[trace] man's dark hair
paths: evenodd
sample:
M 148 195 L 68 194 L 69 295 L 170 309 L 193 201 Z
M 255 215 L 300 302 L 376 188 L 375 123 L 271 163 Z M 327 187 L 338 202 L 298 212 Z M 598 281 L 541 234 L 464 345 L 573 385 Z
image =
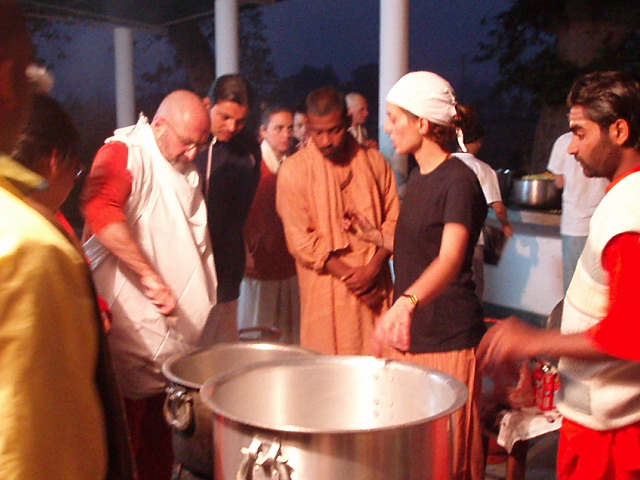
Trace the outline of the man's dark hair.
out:
M 254 91 L 248 80 L 242 74 L 228 74 L 220 76 L 216 79 L 209 89 L 208 95 L 213 105 L 223 101 L 231 101 L 247 107 L 252 108 L 254 103 Z
M 293 117 L 293 109 L 285 104 L 275 104 L 271 105 L 267 105 L 263 110 L 261 114 L 261 125 L 266 128 L 268 125 L 272 116 L 278 113 L 283 112 L 289 112 Z
M 325 116 L 338 110 L 345 121 L 345 125 L 350 124 L 345 101 L 345 97 L 343 93 L 331 87 L 325 87 L 313 91 L 306 97 L 306 109 L 308 114 L 312 114 L 318 116 Z
M 629 125 L 629 137 L 623 146 L 640 150 L 640 85 L 635 77 L 629 73 L 621 71 L 602 71 L 588 74 L 581 77 L 574 83 L 567 97 L 567 104 L 570 108 L 574 106 L 585 106 L 587 117 L 599 125 L 602 131 L 606 130 L 618 119 L 624 119 Z
M 11 156 L 26 167 L 38 173 L 42 173 L 44 165 L 40 162 L 45 159 L 49 159 L 55 150 L 59 154 L 59 159 L 62 164 L 70 164 L 78 160 L 79 133 L 70 117 L 56 100 L 44 94 L 35 94 L 33 98 L 33 108 L 27 124 Z

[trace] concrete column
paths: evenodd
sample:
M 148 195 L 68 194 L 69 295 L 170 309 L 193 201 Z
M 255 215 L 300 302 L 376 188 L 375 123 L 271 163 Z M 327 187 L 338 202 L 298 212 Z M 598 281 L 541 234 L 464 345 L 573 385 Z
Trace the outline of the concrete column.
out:
M 215 0 L 215 43 L 216 65 L 216 76 L 226 74 L 239 72 L 239 17 L 238 0 Z
M 116 102 L 116 119 L 117 127 L 122 127 L 135 123 L 135 89 L 134 66 L 133 34 L 131 28 L 117 27 L 114 30 L 115 70 Z
M 399 189 L 405 183 L 407 174 L 407 165 L 406 156 L 396 156 L 389 135 L 384 132 L 384 123 L 386 119 L 386 104 L 385 99 L 388 92 L 395 82 L 408 71 L 409 19 L 409 8 L 410 0 L 380 0 L 380 63 L 379 90 L 379 144 L 380 150 L 390 163 L 394 171 Z

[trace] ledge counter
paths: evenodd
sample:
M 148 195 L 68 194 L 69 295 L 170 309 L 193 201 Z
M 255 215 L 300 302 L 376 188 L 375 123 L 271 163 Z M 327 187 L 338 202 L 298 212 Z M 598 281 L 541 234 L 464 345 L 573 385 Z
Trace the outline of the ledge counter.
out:
M 559 230 L 561 214 L 559 210 L 549 211 L 526 210 L 508 206 L 508 216 L 515 233 L 506 243 L 498 265 L 485 264 L 484 277 L 485 286 L 484 299 L 487 316 L 495 316 L 499 318 L 511 314 L 518 314 L 539 324 L 547 317 L 559 300 L 563 299 L 562 262 L 562 248 Z M 486 223 L 499 228 L 499 222 L 491 208 Z

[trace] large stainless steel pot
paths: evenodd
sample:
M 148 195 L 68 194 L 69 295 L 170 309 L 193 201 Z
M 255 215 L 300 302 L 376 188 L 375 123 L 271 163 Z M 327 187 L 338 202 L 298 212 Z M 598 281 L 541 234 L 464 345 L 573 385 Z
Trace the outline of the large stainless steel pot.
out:
M 200 392 L 203 402 L 213 411 L 214 475 L 215 480 L 265 479 L 320 480 L 384 479 L 423 480 L 449 477 L 451 473 L 451 437 L 449 430 L 450 415 L 467 401 L 467 388 L 454 378 L 437 371 L 409 363 L 365 357 L 318 356 L 266 363 L 227 373 L 205 382 Z
M 513 180 L 511 190 L 510 203 L 520 207 L 528 208 L 549 209 L 555 209 L 560 208 L 561 200 L 561 192 L 556 186 L 553 178 L 537 179 L 521 179 Z
M 296 346 L 288 346 L 270 343 L 240 342 L 215 345 L 211 348 L 173 356 L 163 364 L 163 374 L 170 381 L 164 407 L 165 419 L 172 428 L 172 437 L 174 453 L 177 461 L 191 472 L 205 478 L 211 478 L 213 473 L 212 462 L 212 416 L 210 410 L 202 404 L 198 392 L 207 379 L 227 371 L 256 363 L 312 355 L 316 353 Z

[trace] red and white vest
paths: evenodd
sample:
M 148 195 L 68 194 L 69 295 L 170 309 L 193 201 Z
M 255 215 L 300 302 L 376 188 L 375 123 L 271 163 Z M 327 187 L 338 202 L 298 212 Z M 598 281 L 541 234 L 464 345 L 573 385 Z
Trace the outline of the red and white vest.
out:
M 584 332 L 600 322 L 607 315 L 609 304 L 609 288 L 608 275 L 602 264 L 603 251 L 610 240 L 617 235 L 626 232 L 640 232 L 640 171 L 625 177 L 606 194 L 594 213 L 590 223 L 590 233 L 565 298 L 561 330 L 565 334 Z M 567 418 L 594 430 L 606 430 L 618 428 L 640 421 L 640 363 L 611 357 L 600 361 L 588 361 L 562 357 L 559 364 L 562 385 L 558 405 L 559 411 Z M 628 318 L 629 322 L 640 321 L 640 313 L 636 312 L 635 318 Z

